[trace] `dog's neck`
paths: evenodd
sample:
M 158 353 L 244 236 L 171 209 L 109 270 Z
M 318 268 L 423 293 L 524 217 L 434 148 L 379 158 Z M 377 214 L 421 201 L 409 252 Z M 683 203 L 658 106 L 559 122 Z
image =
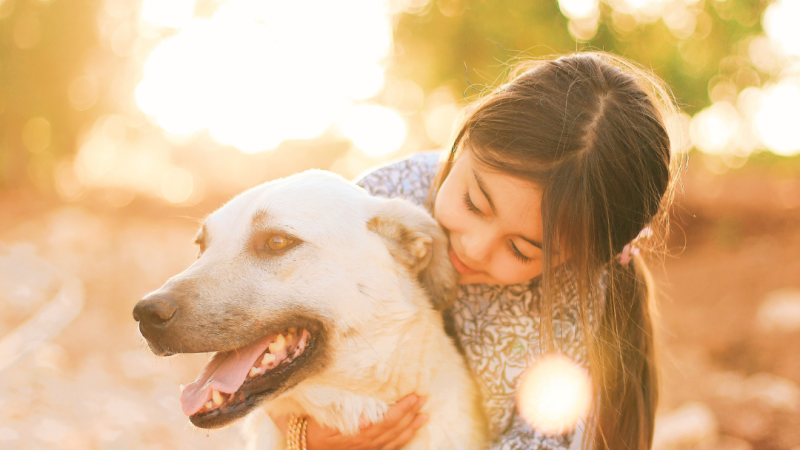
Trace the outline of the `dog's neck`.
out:
M 309 415 L 321 423 L 348 433 L 356 433 L 361 417 L 372 423 L 381 420 L 388 406 L 408 394 L 430 395 L 431 373 L 421 372 L 420 368 L 436 367 L 437 361 L 433 361 L 447 338 L 443 331 L 441 315 L 432 309 L 423 290 L 415 283 L 409 287 L 413 295 L 411 303 L 389 303 L 404 306 L 399 308 L 379 308 L 374 319 L 357 328 L 353 328 L 331 340 L 334 358 L 322 372 L 302 382 L 290 392 L 271 402 L 267 408 L 279 414 L 286 412 Z

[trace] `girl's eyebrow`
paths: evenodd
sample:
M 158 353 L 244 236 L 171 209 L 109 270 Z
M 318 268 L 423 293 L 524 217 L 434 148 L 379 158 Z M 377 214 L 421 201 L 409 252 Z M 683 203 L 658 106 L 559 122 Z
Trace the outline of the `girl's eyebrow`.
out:
M 523 240 L 527 242 L 533 246 L 539 248 L 541 251 L 542 247 L 542 243 L 538 241 L 533 240 L 520 235 L 519 237 Z
M 473 168 L 473 175 L 476 181 L 479 188 L 487 200 L 494 215 L 497 213 L 496 208 L 489 194 L 477 172 Z
M 493 214 L 497 214 L 496 208 L 485 186 L 477 172 L 473 169 L 473 175 L 479 188 L 487 200 L 492 210 Z M 527 242 L 533 246 L 537 248 L 542 249 L 542 243 L 538 241 L 518 235 L 521 239 Z

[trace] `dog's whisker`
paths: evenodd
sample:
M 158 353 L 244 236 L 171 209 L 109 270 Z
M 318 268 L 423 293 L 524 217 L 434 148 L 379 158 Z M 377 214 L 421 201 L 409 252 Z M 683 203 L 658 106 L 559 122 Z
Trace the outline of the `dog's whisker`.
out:
M 361 337 L 373 351 L 382 361 L 384 364 L 388 364 L 388 363 L 384 357 L 378 352 L 377 351 L 361 333 L 356 330 L 355 330 L 357 335 Z

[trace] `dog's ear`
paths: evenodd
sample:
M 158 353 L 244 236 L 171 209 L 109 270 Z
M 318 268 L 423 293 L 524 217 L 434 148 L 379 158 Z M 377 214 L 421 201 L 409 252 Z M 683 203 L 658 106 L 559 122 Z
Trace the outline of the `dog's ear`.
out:
M 368 229 L 382 237 L 394 259 L 406 267 L 412 275 L 416 275 L 429 296 L 435 310 L 442 310 L 452 304 L 457 293 L 458 285 L 458 276 L 449 259 L 447 238 L 434 219 L 423 209 L 405 200 L 397 199 L 381 200 L 374 215 L 367 224 Z

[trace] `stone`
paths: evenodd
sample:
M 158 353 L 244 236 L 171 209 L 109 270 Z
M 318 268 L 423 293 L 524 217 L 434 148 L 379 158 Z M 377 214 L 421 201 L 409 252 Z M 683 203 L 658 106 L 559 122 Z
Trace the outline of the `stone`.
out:
M 756 315 L 756 325 L 759 330 L 766 333 L 788 333 L 800 331 L 800 289 L 782 289 L 768 293 L 760 305 Z
M 717 441 L 718 423 L 714 414 L 708 406 L 699 402 L 685 404 L 670 412 L 657 416 L 655 426 L 653 445 L 653 450 L 667 450 L 687 448 L 703 448 L 713 445 Z

